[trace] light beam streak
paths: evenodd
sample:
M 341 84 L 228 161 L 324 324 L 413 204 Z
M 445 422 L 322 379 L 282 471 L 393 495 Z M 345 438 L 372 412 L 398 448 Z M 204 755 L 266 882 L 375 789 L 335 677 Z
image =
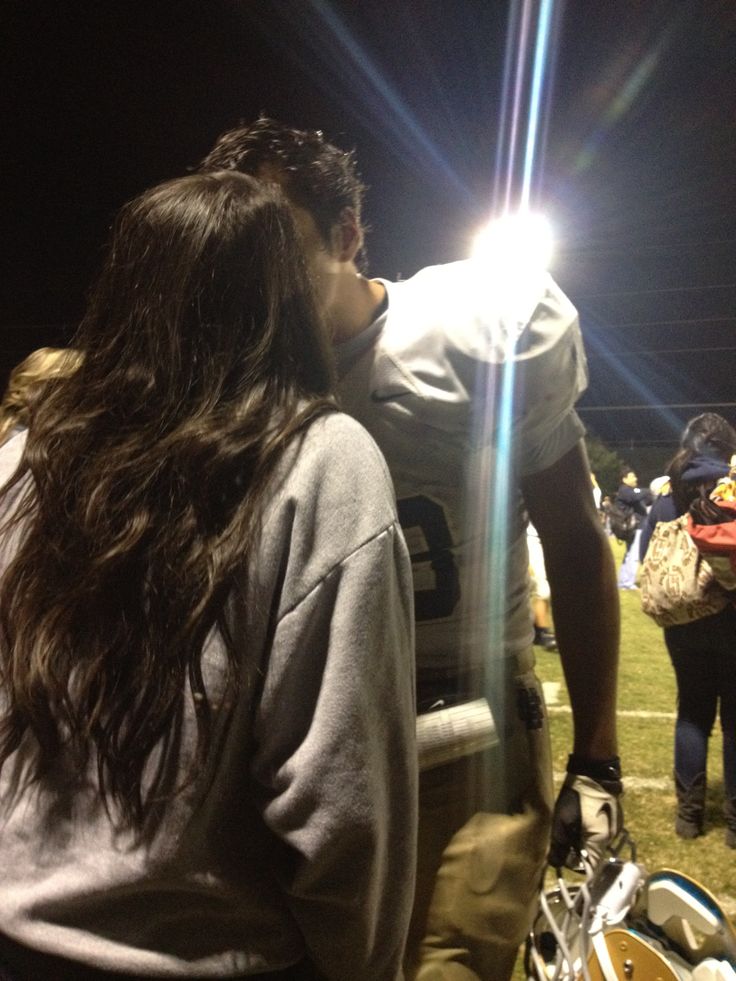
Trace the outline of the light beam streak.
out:
M 499 133 L 496 154 L 496 168 L 494 202 L 494 213 L 528 208 L 532 202 L 535 183 L 539 176 L 539 160 L 543 153 L 540 135 L 546 134 L 549 109 L 550 81 L 553 75 L 557 33 L 562 7 L 562 0 L 512 0 L 507 35 Z M 520 171 L 517 161 L 521 155 Z M 523 138 L 523 151 L 519 146 Z
M 657 409 L 657 413 L 675 438 L 679 438 L 682 427 L 681 419 L 672 411 L 666 401 L 645 383 L 642 371 L 634 372 L 627 366 L 621 353 L 611 349 L 606 343 L 605 335 L 591 330 L 586 337 L 586 341 L 594 356 L 605 360 L 607 369 L 615 377 L 621 378 L 641 399 L 643 403 Z M 655 367 L 651 373 L 654 380 L 660 384 L 664 381 L 674 394 L 678 389 L 671 374 L 667 379 L 663 379 L 660 372 Z M 585 411 L 592 411 L 586 407 Z
M 536 159 L 537 139 L 539 127 L 542 92 L 547 64 L 554 0 L 542 0 L 538 21 L 531 89 L 521 197 L 522 210 L 528 209 L 530 202 L 532 178 Z
M 519 279 L 519 299 L 531 293 L 540 271 L 523 268 L 501 272 L 502 263 L 495 263 L 486 280 L 489 315 L 496 320 L 504 348 L 501 363 L 479 371 L 479 390 L 485 394 L 475 407 L 475 428 L 480 458 L 472 469 L 476 481 L 469 490 L 468 536 L 481 551 L 473 566 L 482 571 L 468 610 L 471 631 L 475 637 L 485 632 L 485 684 L 499 732 L 505 731 L 508 714 L 517 712 L 514 697 L 509 698 L 509 684 L 517 666 L 505 658 L 504 643 L 505 624 L 512 611 L 506 607 L 510 548 L 525 533 L 513 456 L 516 379 L 516 345 L 519 335 L 519 322 L 513 316 L 521 307 L 500 301 L 515 274 Z M 554 60 L 552 42 L 559 19 L 559 4 L 554 0 L 511 0 L 493 195 L 494 216 L 502 220 L 515 211 L 527 216 L 539 181 L 538 162 L 550 103 L 548 86 Z M 503 766 L 507 771 L 512 762 L 504 758 Z
M 381 124 L 391 130 L 396 140 L 401 143 L 414 159 L 425 165 L 428 159 L 449 183 L 467 199 L 469 191 L 444 156 L 422 128 L 395 88 L 388 82 L 383 73 L 372 60 L 366 50 L 361 46 L 329 0 L 309 0 L 309 4 L 333 42 L 333 52 L 342 62 L 342 73 L 361 79 L 368 88 L 373 97 L 363 99 L 364 105 L 371 106 L 374 114 Z M 325 43 L 325 34 L 320 32 L 319 41 L 321 49 Z
M 612 132 L 629 113 L 651 85 L 658 67 L 663 61 L 679 30 L 686 10 L 684 6 L 682 10 L 671 18 L 649 50 L 641 55 L 638 62 L 630 64 L 627 75 L 602 113 L 599 125 L 592 131 L 578 153 L 574 166 L 574 172 L 578 174 L 590 168 L 603 144 L 607 141 Z

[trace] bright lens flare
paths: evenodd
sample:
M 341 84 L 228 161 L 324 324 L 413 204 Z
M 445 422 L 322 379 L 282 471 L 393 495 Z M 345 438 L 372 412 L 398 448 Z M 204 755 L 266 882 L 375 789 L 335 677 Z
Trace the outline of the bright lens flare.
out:
M 506 215 L 492 221 L 477 234 L 473 244 L 472 257 L 486 264 L 489 270 L 512 270 L 517 274 L 524 272 L 542 272 L 548 269 L 553 253 L 553 237 L 551 225 L 543 215 L 530 212 Z

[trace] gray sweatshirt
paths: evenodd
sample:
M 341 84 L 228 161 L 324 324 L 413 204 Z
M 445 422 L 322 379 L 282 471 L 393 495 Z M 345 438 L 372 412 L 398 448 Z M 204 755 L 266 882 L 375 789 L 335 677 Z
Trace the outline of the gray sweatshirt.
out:
M 215 631 L 203 651 L 203 676 L 214 710 L 213 748 L 195 780 L 172 800 L 153 839 L 142 844 L 132 834 L 116 832 L 96 794 L 92 773 L 86 791 L 50 798 L 39 785 L 26 786 L 15 798 L 8 792 L 13 771 L 22 766 L 29 747 L 21 746 L 0 776 L 0 931 L 27 946 L 107 969 L 160 977 L 227 976 L 279 969 L 309 956 L 330 981 L 379 981 L 401 977 L 401 956 L 412 903 L 415 853 L 416 773 L 411 571 L 383 458 L 366 432 L 347 416 L 332 414 L 313 423 L 299 445 L 292 446 L 273 485 L 257 555 L 231 597 L 226 615 L 238 650 L 242 682 L 237 699 L 225 688 L 225 650 Z M 7 480 L 20 459 L 26 435 L 20 434 L 0 449 L 0 482 Z M 184 769 L 195 745 L 194 709 L 188 694 L 179 766 Z M 0 552 L 0 571 L 6 567 L 14 545 L 5 541 Z

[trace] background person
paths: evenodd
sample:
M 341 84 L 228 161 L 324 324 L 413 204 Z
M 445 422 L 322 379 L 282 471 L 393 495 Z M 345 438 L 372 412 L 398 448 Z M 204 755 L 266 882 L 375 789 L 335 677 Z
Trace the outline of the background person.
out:
M 626 550 L 618 573 L 618 588 L 624 590 L 632 590 L 637 589 L 636 579 L 639 563 L 639 546 L 642 522 L 646 516 L 648 507 L 651 503 L 651 496 L 648 491 L 643 491 L 637 486 L 638 480 L 636 473 L 629 467 L 625 467 L 621 473 L 621 482 L 615 496 L 615 504 L 629 513 L 633 513 L 635 520 L 631 536 L 626 542 Z
M 77 340 L 84 359 L 74 374 L 50 383 L 28 429 L 0 450 L 2 534 L 0 604 L 0 859 L 0 961 L 13 977 L 67 979 L 200 977 L 397 979 L 411 905 L 415 852 L 416 764 L 410 568 L 388 474 L 375 444 L 357 423 L 334 410 L 329 354 L 290 210 L 277 188 L 233 173 L 186 177 L 154 188 L 123 209 Z
M 201 167 L 237 169 L 282 185 L 292 202 L 339 359 L 341 405 L 367 427 L 385 454 L 397 493 L 399 514 L 413 554 L 417 640 L 418 700 L 424 710 L 489 699 L 501 745 L 421 773 L 418 882 L 407 956 L 408 978 L 462 980 L 508 978 L 531 921 L 548 847 L 552 805 L 551 762 L 542 691 L 534 673 L 526 543 L 526 508 L 543 541 L 556 627 L 575 720 L 574 751 L 556 815 L 553 860 L 561 864 L 572 846 L 587 846 L 595 856 L 617 828 L 620 784 L 615 727 L 618 603 L 611 551 L 596 517 L 581 423 L 572 408 L 587 379 L 576 311 L 547 274 L 529 274 L 510 298 L 504 272 L 464 262 L 426 269 L 401 284 L 365 278 L 357 267 L 364 239 L 361 212 L 364 190 L 351 155 L 325 141 L 320 132 L 293 130 L 266 118 L 222 135 Z M 497 407 L 508 371 L 516 381 L 511 432 L 499 431 Z
M 592 491 L 596 508 L 599 512 L 601 508 L 602 496 L 602 491 L 598 482 L 595 474 L 591 471 L 590 475 L 591 479 Z
M 530 575 L 530 588 L 534 633 L 534 644 L 549 652 L 556 652 L 558 649 L 551 623 L 550 608 L 550 598 L 551 594 L 544 561 L 544 554 L 539 536 L 531 521 L 527 527 L 527 546 L 529 555 Z
M 80 355 L 75 350 L 44 347 L 33 351 L 11 371 L 0 408 L 0 446 L 24 427 L 28 426 L 33 404 L 43 390 L 48 380 L 67 375 L 76 369 L 80 361 Z
M 667 494 L 671 493 L 670 481 L 668 475 L 662 475 L 651 479 L 649 487 L 650 493 L 652 497 L 652 501 L 655 501 L 658 496 L 662 494 Z M 645 551 L 642 540 L 640 540 L 640 557 L 643 557 Z
M 601 518 L 601 522 L 605 532 L 608 537 L 613 537 L 613 533 L 610 524 L 610 518 L 611 500 L 608 495 L 603 495 L 601 502 L 600 512 Z
M 732 604 L 719 613 L 687 623 L 664 628 L 664 638 L 675 672 L 677 684 L 677 717 L 675 729 L 674 772 L 677 796 L 676 833 L 683 838 L 694 838 L 702 833 L 705 808 L 708 742 L 719 708 L 723 740 L 723 765 L 725 792 L 726 845 L 736 849 L 736 607 Z M 684 430 L 678 451 L 667 467 L 671 485 L 655 501 L 642 528 L 641 557 L 645 555 L 651 534 L 658 522 L 672 520 L 688 511 L 694 500 L 708 496 L 720 478 L 728 473 L 731 457 L 736 451 L 736 430 L 718 414 L 708 412 L 693 418 Z

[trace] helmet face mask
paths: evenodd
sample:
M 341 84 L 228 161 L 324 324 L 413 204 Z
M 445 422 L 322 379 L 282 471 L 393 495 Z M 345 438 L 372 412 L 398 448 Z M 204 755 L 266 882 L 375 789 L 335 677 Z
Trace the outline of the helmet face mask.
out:
M 583 877 L 575 882 L 568 881 L 560 874 L 554 887 L 541 893 L 538 913 L 527 941 L 525 964 L 528 981 L 736 981 L 736 933 L 714 897 L 706 889 L 678 871 L 663 870 L 650 875 L 636 861 L 635 844 L 625 835 L 614 851 L 594 869 L 583 855 Z M 624 848 L 630 852 L 627 860 L 619 857 Z
M 594 971 L 599 959 L 599 939 L 608 930 L 624 921 L 646 879 L 645 870 L 634 862 L 612 857 L 600 863 L 595 870 L 586 864 L 583 882 L 571 883 L 560 876 L 555 887 L 540 896 L 540 908 L 527 944 L 526 966 L 528 978 L 542 981 L 591 981 L 604 975 Z
M 663 938 L 663 942 L 679 953 L 693 969 L 694 980 L 724 977 L 736 981 L 736 933 L 730 921 L 713 895 L 703 886 L 688 876 L 675 870 L 663 869 L 652 874 L 647 879 L 645 897 L 644 928 Z M 638 922 L 635 909 L 632 926 L 636 927 Z M 714 973 L 708 974 L 704 967 L 707 963 Z M 717 962 L 722 964 L 718 972 L 713 965 Z

